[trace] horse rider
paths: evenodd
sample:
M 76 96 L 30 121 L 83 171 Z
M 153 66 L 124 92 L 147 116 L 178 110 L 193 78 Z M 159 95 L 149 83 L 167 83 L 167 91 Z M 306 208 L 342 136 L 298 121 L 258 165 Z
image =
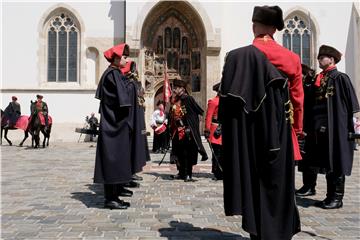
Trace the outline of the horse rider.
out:
M 31 113 L 31 115 L 35 115 L 35 116 L 39 113 L 40 113 L 44 116 L 45 122 L 45 129 L 43 130 L 47 131 L 48 129 L 48 107 L 46 103 L 47 102 L 42 101 L 43 97 L 43 96 L 38 94 L 37 96 L 36 94 L 37 101 L 36 99 L 35 105 L 34 112 Z
M 5 128 L 9 128 L 14 127 L 18 119 L 21 115 L 21 109 L 20 105 L 17 101 L 17 97 L 16 96 L 12 96 L 12 100 L 6 108 L 4 112 L 4 116 L 6 117 L 7 121 L 5 126 L 3 127 Z

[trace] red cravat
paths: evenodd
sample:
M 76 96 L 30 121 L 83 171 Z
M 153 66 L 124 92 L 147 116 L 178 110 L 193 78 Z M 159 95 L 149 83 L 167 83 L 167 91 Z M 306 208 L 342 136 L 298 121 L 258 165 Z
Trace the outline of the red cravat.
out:
M 335 64 L 334 66 L 330 66 L 318 74 L 316 79 L 315 82 L 315 86 L 320 87 L 321 79 L 323 79 L 326 74 L 326 73 L 335 68 L 336 68 Z

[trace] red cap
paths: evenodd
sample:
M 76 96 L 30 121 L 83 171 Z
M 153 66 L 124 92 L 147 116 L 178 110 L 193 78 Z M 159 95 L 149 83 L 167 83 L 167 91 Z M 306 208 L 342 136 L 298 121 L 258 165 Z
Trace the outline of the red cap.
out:
M 128 56 L 129 54 L 129 46 L 127 44 L 123 43 L 118 45 L 117 45 L 109 49 L 104 52 L 104 56 L 107 60 L 108 62 L 112 62 L 116 54 L 118 57 L 122 57 L 123 55 Z

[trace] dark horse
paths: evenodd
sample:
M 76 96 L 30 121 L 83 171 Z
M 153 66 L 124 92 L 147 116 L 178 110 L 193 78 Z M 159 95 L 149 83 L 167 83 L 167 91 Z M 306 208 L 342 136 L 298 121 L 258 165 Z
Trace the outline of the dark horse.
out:
M 1 133 L 0 144 L 2 144 L 3 129 L 4 131 L 4 137 L 7 142 L 11 147 L 12 143 L 7 137 L 8 130 L 14 130 L 21 129 L 14 126 L 10 126 L 9 128 L 6 123 L 8 119 L 5 117 L 4 112 L 1 108 Z M 22 146 L 26 139 L 28 138 L 29 134 L 27 133 L 30 133 L 26 130 L 24 130 L 24 137 L 19 146 Z M 28 117 L 26 116 L 21 116 L 24 117 Z M 24 128 L 26 129 L 26 127 Z
M 48 127 L 49 128 L 45 129 L 45 125 L 42 125 L 39 115 L 40 114 L 35 114 L 36 110 L 36 102 L 31 102 L 30 108 L 31 110 L 31 115 L 28 129 L 32 136 L 32 145 L 34 148 L 38 148 L 40 143 L 40 132 L 42 133 L 44 137 L 43 144 L 43 148 L 45 148 L 45 146 L 49 146 L 49 142 L 52 124 L 50 122 L 50 116 L 48 116 L 49 118 L 49 122 Z M 34 144 L 35 141 L 35 146 Z

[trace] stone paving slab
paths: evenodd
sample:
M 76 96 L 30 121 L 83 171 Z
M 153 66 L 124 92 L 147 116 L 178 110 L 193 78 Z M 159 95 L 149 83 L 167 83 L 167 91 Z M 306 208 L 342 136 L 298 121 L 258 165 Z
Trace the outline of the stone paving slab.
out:
M 176 174 L 176 167 L 169 164 L 169 156 L 167 155 L 162 165 L 158 166 L 162 154 L 151 154 L 152 159 L 140 174 L 144 179 L 141 183 L 141 187 L 133 190 L 135 195 L 131 198 L 123 198 L 132 204 L 128 210 L 111 210 L 103 209 L 103 190 L 101 185 L 92 183 L 96 143 L 67 143 L 55 142 L 45 149 L 32 149 L 28 147 L 1 146 L 1 239 L 84 239 L 158 240 L 162 239 L 179 240 L 191 239 L 202 240 L 223 239 L 227 240 L 248 239 L 248 234 L 241 229 L 241 216 L 225 217 L 223 207 L 222 182 L 211 180 L 211 161 L 201 162 L 194 168 L 195 183 L 187 183 L 177 180 L 170 180 L 170 175 Z M 324 210 L 313 207 L 313 202 L 324 199 L 326 191 L 325 176 L 319 176 L 316 196 L 297 200 L 302 221 L 302 231 L 292 239 L 319 239 L 323 240 L 360 239 L 360 181 L 359 166 L 360 154 L 356 153 L 353 174 L 346 178 L 346 187 L 344 201 L 344 208 L 336 210 Z M 296 186 L 301 187 L 301 173 L 296 173 Z M 209 148 L 205 145 L 209 154 Z

